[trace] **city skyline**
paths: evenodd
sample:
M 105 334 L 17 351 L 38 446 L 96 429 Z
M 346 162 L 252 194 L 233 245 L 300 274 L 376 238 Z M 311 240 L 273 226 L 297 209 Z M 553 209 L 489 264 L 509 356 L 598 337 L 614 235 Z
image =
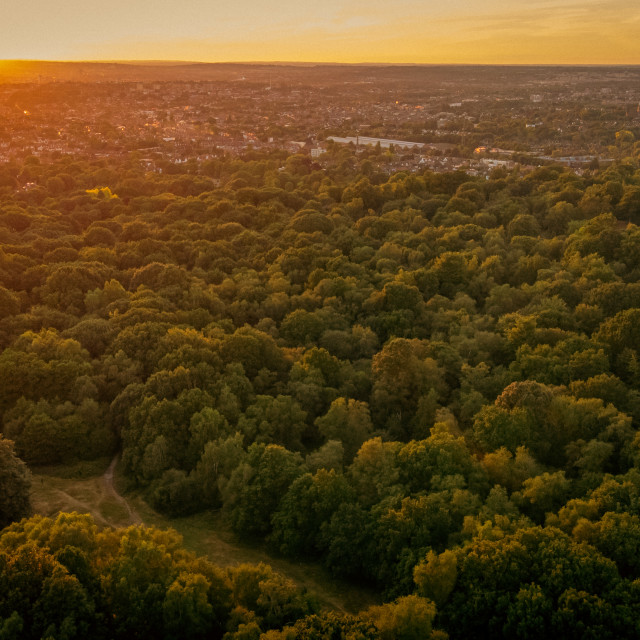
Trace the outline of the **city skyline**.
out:
M 321 5 L 307 1 L 282 0 L 276 3 L 239 0 L 232 5 L 202 0 L 139 0 L 135 3 L 118 0 L 68 0 L 63 4 L 32 0 L 25 2 L 9 0 L 0 29 L 0 59 L 81 60 L 184 60 L 208 62 L 248 61 L 261 62 L 407 63 L 550 64 L 640 64 L 640 8 L 635 0 L 541 0 L 525 3 L 491 0 L 481 3 L 471 0 L 453 0 L 445 5 L 431 0 L 400 0 L 392 5 L 384 1 L 328 0 Z

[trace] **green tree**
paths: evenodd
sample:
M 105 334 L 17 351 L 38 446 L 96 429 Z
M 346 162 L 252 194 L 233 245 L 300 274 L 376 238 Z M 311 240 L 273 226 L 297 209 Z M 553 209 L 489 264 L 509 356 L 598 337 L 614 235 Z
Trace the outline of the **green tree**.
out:
M 315 423 L 322 435 L 328 440 L 336 440 L 341 442 L 344 448 L 344 464 L 349 464 L 353 459 L 363 443 L 370 437 L 373 429 L 367 404 L 353 399 L 338 398 L 332 402 L 327 414 L 316 419 Z
M 308 473 L 296 479 L 292 484 L 280 504 L 279 508 L 272 516 L 273 530 L 269 539 L 284 555 L 309 555 L 319 550 L 319 537 L 322 524 L 329 521 L 332 515 L 342 504 L 354 500 L 354 495 L 345 478 L 332 470 L 320 469 L 313 475 Z
M 30 497 L 31 475 L 25 464 L 15 455 L 12 441 L 4 439 L 0 434 L 0 529 L 15 521 L 31 515 L 31 501 Z
M 432 638 L 432 624 L 436 614 L 436 608 L 433 602 L 417 595 L 411 595 L 399 598 L 395 602 L 369 608 L 362 616 L 373 621 L 378 630 L 381 640 L 420 640 Z
M 247 442 L 275 443 L 290 449 L 302 450 L 301 437 L 305 428 L 306 413 L 294 399 L 289 396 L 280 395 L 276 397 L 260 395 L 256 397 L 255 402 L 250 405 L 238 421 L 238 427 L 243 433 Z
M 438 606 L 442 606 L 447 600 L 455 586 L 457 575 L 457 557 L 454 552 L 447 550 L 440 554 L 429 551 L 424 559 L 414 569 L 414 579 L 419 595 L 430 599 Z
M 556 529 L 525 528 L 496 540 L 475 539 L 469 546 L 456 551 L 458 576 L 453 591 L 441 609 L 441 621 L 454 638 L 469 636 L 476 638 L 505 637 L 532 637 L 537 633 L 553 634 L 566 609 L 565 602 L 576 592 L 581 592 L 588 603 L 603 602 L 609 609 L 606 625 L 623 637 L 633 637 L 636 623 L 631 619 L 612 615 L 617 602 L 635 598 L 633 585 L 621 579 L 613 562 L 605 558 L 592 547 L 577 543 Z M 587 605 L 581 635 L 593 633 L 596 638 L 600 627 L 597 614 L 592 605 Z
M 271 528 L 271 516 L 277 509 L 292 482 L 304 472 L 304 465 L 300 454 L 291 452 L 278 445 L 267 445 L 255 443 L 249 447 L 247 456 L 244 463 L 236 468 L 228 484 L 238 487 L 236 496 L 232 503 L 224 505 L 232 508 L 231 517 L 234 531 L 240 536 L 247 537 L 268 534 Z
M 379 353 L 374 356 L 372 363 L 373 380 L 374 384 L 371 396 L 371 406 L 375 424 L 386 427 L 395 435 L 406 439 L 410 423 L 416 411 L 420 397 L 427 394 L 431 388 L 442 389 L 442 372 L 435 361 L 424 354 L 424 346 L 417 340 L 409 340 L 397 338 L 388 342 Z
M 167 590 L 163 604 L 163 616 L 166 638 L 182 638 L 186 636 L 197 639 L 209 637 L 213 626 L 213 608 L 208 600 L 208 595 L 211 585 L 202 574 L 180 573 Z

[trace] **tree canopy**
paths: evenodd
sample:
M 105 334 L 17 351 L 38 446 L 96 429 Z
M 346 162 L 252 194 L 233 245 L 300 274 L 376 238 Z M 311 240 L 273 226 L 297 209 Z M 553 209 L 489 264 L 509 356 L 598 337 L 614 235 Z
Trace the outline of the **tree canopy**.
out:
M 294 557 L 312 556 L 334 573 L 365 582 L 384 594 L 388 603 L 358 619 L 319 613 L 287 583 L 261 568 L 226 573 L 180 553 L 169 533 L 132 531 L 90 534 L 120 548 L 99 568 L 94 546 L 35 547 L 24 523 L 2 534 L 5 540 L 24 540 L 1 557 L 16 581 L 34 564 L 33 594 L 2 606 L 0 636 L 31 629 L 34 637 L 84 637 L 103 623 L 115 637 L 226 634 L 231 638 L 319 637 L 322 632 L 341 637 L 438 637 L 440 627 L 453 637 L 541 637 L 556 629 L 567 637 L 637 637 L 638 545 L 640 442 L 640 234 L 636 212 L 640 179 L 637 156 L 577 174 L 559 165 L 497 170 L 486 180 L 460 173 L 388 172 L 382 154 L 330 148 L 323 169 L 308 157 L 266 153 L 215 161 L 216 184 L 198 163 L 151 172 L 133 156 L 108 165 L 101 159 L 15 165 L 38 187 L 0 186 L 0 305 L 1 525 L 28 515 L 28 475 L 16 455 L 32 466 L 106 457 L 121 448 L 125 475 L 152 506 L 173 516 L 220 508 L 236 534 Z

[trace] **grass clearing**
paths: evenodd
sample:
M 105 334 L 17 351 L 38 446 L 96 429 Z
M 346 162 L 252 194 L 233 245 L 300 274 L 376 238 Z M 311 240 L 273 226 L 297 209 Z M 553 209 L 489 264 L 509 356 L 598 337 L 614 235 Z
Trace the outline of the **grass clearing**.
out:
M 277 556 L 263 544 L 250 544 L 239 542 L 220 513 L 206 512 L 183 518 L 170 519 L 156 512 L 136 493 L 129 493 L 124 499 L 115 492 L 113 487 L 126 487 L 126 480 L 118 472 L 118 465 L 112 484 L 109 475 L 110 461 L 106 459 L 85 465 L 73 465 L 69 468 L 39 468 L 33 473 L 32 502 L 36 513 L 52 516 L 61 511 L 74 511 L 91 514 L 99 525 L 116 527 L 134 524 L 140 520 L 146 525 L 174 529 L 183 537 L 185 547 L 223 567 L 246 563 L 266 563 L 318 597 L 323 607 L 353 613 L 381 602 L 380 596 L 372 590 L 338 580 L 319 564 L 314 562 L 297 562 Z M 91 467 L 94 471 L 93 475 L 86 475 Z
M 31 498 L 35 513 L 52 516 L 61 511 L 74 511 L 82 513 L 90 513 L 100 526 L 126 526 L 132 523 L 128 512 L 118 497 L 110 492 L 104 481 L 104 473 L 109 463 L 109 459 L 102 459 L 91 464 L 94 470 L 93 475 L 87 477 L 89 466 L 77 466 L 54 468 L 39 468 L 34 470 L 33 475 Z

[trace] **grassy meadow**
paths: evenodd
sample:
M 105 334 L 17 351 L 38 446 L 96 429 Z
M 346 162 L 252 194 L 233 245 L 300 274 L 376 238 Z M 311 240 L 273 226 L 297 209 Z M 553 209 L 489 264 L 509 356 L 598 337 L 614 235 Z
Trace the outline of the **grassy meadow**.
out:
M 111 478 L 109 472 L 113 462 L 107 457 L 95 461 L 63 466 L 39 467 L 34 470 L 31 499 L 35 513 L 53 517 L 59 512 L 90 513 L 99 526 L 119 527 L 140 524 L 162 528 L 173 528 L 182 535 L 185 547 L 223 567 L 244 563 L 264 562 L 317 596 L 324 608 L 353 613 L 380 602 L 374 591 L 337 580 L 317 563 L 291 561 L 273 554 L 263 543 L 251 545 L 238 542 L 220 513 L 206 512 L 182 518 L 170 519 L 153 510 L 138 492 L 122 494 L 127 481 L 119 475 L 117 465 Z

